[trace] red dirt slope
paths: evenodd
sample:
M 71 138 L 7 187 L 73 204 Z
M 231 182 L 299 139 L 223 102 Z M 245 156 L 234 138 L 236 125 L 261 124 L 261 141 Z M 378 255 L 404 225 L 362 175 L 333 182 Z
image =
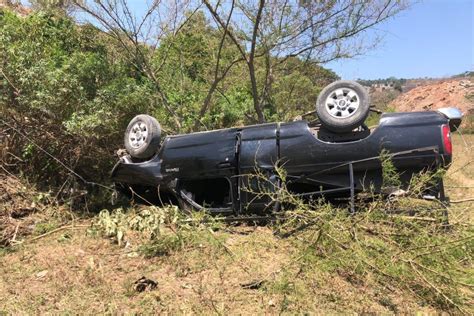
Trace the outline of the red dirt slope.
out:
M 453 106 L 459 108 L 465 115 L 474 114 L 474 82 L 472 78 L 449 79 L 432 82 L 428 84 L 419 86 L 402 94 L 392 101 L 389 106 L 399 111 L 415 111 L 434 110 L 440 108 Z

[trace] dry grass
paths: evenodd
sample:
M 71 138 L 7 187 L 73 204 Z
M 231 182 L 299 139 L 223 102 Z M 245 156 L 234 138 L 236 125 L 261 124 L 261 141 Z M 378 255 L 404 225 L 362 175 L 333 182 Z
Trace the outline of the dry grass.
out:
M 15 245 L 26 236 L 45 233 L 56 228 L 63 223 L 73 218 L 73 213 L 69 211 L 65 205 L 60 206 L 53 202 L 54 198 L 48 193 L 38 191 L 29 182 L 21 181 L 16 177 L 10 174 L 0 174 L 0 247 Z
M 448 195 L 452 201 L 457 201 L 474 198 L 474 134 L 459 135 L 455 133 L 453 140 L 454 161 L 445 178 L 445 185 Z M 454 204 L 452 206 L 453 210 L 451 213 L 451 221 L 470 223 L 474 223 L 474 201 L 469 201 L 464 203 Z
M 352 280 L 347 275 L 331 274 L 316 269 L 311 277 L 290 279 L 297 271 L 282 270 L 293 257 L 294 251 L 290 242 L 274 237 L 270 229 L 263 227 L 237 227 L 226 233 L 227 238 L 224 244 L 229 252 L 206 246 L 198 247 L 164 257 L 146 259 L 134 252 L 117 246 L 109 240 L 87 236 L 85 230 L 69 231 L 42 239 L 33 244 L 27 244 L 10 253 L 3 254 L 0 266 L 1 275 L 0 282 L 0 311 L 16 314 L 21 313 L 35 314 L 48 312 L 95 313 L 149 313 L 153 312 L 214 314 L 275 314 L 286 309 L 291 312 L 321 312 L 329 311 L 382 312 L 420 310 L 426 312 L 434 311 L 431 307 L 420 307 L 414 298 L 407 293 L 395 291 L 390 287 L 371 286 L 373 281 L 368 279 L 362 281 Z M 132 287 L 133 282 L 143 276 L 158 282 L 158 288 L 150 292 L 136 293 Z M 261 289 L 246 289 L 241 286 L 277 274 L 277 280 L 269 285 L 264 284 Z
M 442 311 L 439 306 L 427 304 L 408 290 L 387 283 L 383 284 L 374 272 L 359 274 L 357 270 L 337 269 L 328 269 L 311 260 L 301 260 L 301 247 L 306 241 L 304 234 L 285 239 L 276 237 L 270 227 L 246 225 L 236 226 L 226 225 L 217 230 L 201 229 L 198 238 L 177 248 L 173 248 L 168 255 L 147 258 L 139 250 L 139 243 L 144 242 L 132 231 L 125 238 L 125 246 L 118 246 L 115 238 L 104 238 L 96 230 L 83 227 L 76 229 L 64 229 L 32 242 L 26 242 L 13 248 L 4 248 L 0 253 L 0 311 L 10 314 L 69 313 L 91 314 L 96 313 L 130 314 L 135 313 L 204 314 L 255 314 L 351 312 L 364 313 L 433 313 Z M 454 137 L 455 161 L 446 178 L 447 191 L 453 201 L 474 196 L 474 164 L 469 163 L 473 158 L 474 135 L 466 135 L 463 140 L 458 136 Z M 450 221 L 473 225 L 473 202 L 453 204 L 450 213 Z M 132 284 L 143 275 L 159 283 L 155 290 L 137 293 Z M 80 220 L 75 224 L 88 226 L 90 221 Z M 241 285 L 253 283 L 253 288 L 246 288 Z

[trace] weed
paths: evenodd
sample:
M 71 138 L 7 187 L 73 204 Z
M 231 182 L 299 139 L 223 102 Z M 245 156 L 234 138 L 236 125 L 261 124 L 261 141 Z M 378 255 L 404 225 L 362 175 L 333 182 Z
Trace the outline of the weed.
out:
M 382 167 L 382 176 L 383 182 L 382 187 L 384 191 L 389 190 L 393 190 L 401 185 L 400 177 L 397 170 L 394 165 L 389 152 L 383 149 L 380 155 L 380 159 Z
M 278 278 L 273 282 L 269 288 L 266 289 L 273 291 L 271 292 L 274 292 L 279 293 L 287 295 L 292 293 L 295 289 L 295 284 L 293 283 L 291 274 L 289 272 L 285 272 L 280 274 L 279 278 Z
M 474 110 L 470 110 L 465 116 L 463 119 L 463 123 L 461 129 L 463 134 L 474 134 Z M 469 95 L 471 96 L 471 100 L 474 100 L 474 94 Z
M 71 234 L 67 233 L 65 233 L 61 235 L 57 238 L 58 243 L 59 242 L 67 242 L 71 241 L 72 237 Z
M 196 248 L 210 247 L 214 249 L 219 249 L 223 247 L 224 238 L 222 234 L 218 236 L 213 233 L 213 229 L 216 229 L 217 222 L 213 224 L 207 223 L 200 223 L 193 220 L 192 224 L 187 223 L 183 224 L 183 223 L 176 225 L 173 230 L 167 230 L 167 233 L 163 233 L 160 237 L 154 238 L 149 242 L 139 247 L 141 252 L 147 257 L 161 256 L 170 254 L 170 253 L 188 248 Z
M 49 220 L 51 221 L 39 223 L 35 225 L 33 233 L 36 235 L 41 235 L 49 232 L 59 227 L 59 223 L 54 220 Z
M 123 281 L 122 287 L 123 287 L 125 291 L 124 295 L 127 297 L 133 297 L 137 295 L 139 293 L 134 289 L 135 281 L 130 278 L 127 278 L 127 279 Z
M 390 310 L 395 313 L 397 313 L 398 309 L 396 304 L 394 304 L 390 297 L 384 296 L 379 299 L 379 303 L 383 306 L 387 307 Z
M 183 214 L 175 207 L 167 207 L 163 208 L 153 207 L 149 207 L 140 210 L 130 209 L 127 212 L 120 208 L 111 212 L 104 210 L 100 213 L 90 233 L 94 235 L 98 231 L 103 233 L 105 236 L 114 238 L 120 246 L 123 244 L 127 236 L 130 237 L 135 233 L 140 245 L 137 249 L 146 257 L 163 256 L 182 249 L 186 247 L 201 247 L 207 245 L 218 248 L 222 245 L 222 240 L 213 234 L 213 231 L 219 228 L 220 224 L 213 218 L 208 215 L 204 212 L 194 213 L 188 217 Z
M 412 196 L 419 196 L 429 189 L 433 188 L 442 180 L 446 173 L 445 169 L 440 168 L 434 171 L 421 171 L 415 176 L 411 178 L 409 183 L 408 190 Z
M 150 257 L 167 255 L 172 252 L 181 249 L 183 246 L 183 241 L 184 239 L 182 235 L 174 234 L 170 235 L 166 235 L 151 241 L 139 247 L 140 252 L 146 257 Z
M 134 231 L 142 233 L 150 238 L 154 238 L 160 235 L 164 223 L 171 224 L 175 223 L 178 217 L 178 213 L 175 207 L 162 208 L 150 207 L 137 211 L 131 208 L 128 212 L 120 208 L 116 209 L 111 212 L 104 210 L 100 212 L 97 219 L 94 224 L 94 227 L 103 232 L 107 237 L 113 237 L 120 246 L 123 242 L 127 231 Z
M 17 247 L 4 247 L 0 246 L 0 257 L 2 257 L 10 253 L 12 253 L 16 251 L 17 249 Z

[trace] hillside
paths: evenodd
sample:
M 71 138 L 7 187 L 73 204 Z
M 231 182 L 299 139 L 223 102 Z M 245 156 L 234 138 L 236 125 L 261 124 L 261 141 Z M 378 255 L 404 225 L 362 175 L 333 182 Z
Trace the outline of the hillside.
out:
M 400 95 L 388 105 L 396 110 L 399 111 L 418 111 L 431 110 L 449 106 L 454 106 L 459 108 L 464 114 L 474 114 L 474 83 L 471 78 L 458 78 L 454 79 L 447 79 L 435 81 L 428 81 L 424 84 L 418 86 Z
M 196 11 L 188 11 L 185 6 L 170 6 L 178 1 L 152 1 L 141 22 L 129 9 L 128 1 L 32 1 L 32 9 L 21 5 L 27 1 L 0 0 L 0 130 L 0 315 L 73 314 L 195 314 L 199 315 L 362 314 L 474 314 L 474 150 L 474 135 L 453 134 L 453 164 L 448 171 L 421 172 L 414 177 L 404 195 L 397 187 L 401 181 L 389 156 L 380 146 L 381 183 L 393 196 L 374 194 L 371 185 L 353 200 L 355 212 L 351 213 L 345 199 L 305 198 L 309 195 L 292 193 L 286 184 L 306 186 L 314 174 L 303 170 L 300 184 L 290 179 L 284 167 L 289 155 L 278 155 L 274 170 L 255 168 L 256 177 L 240 173 L 239 151 L 230 150 L 237 164 L 215 164 L 221 175 L 213 184 L 199 183 L 203 192 L 216 195 L 224 178 L 240 184 L 224 202 L 244 204 L 238 197 L 241 192 L 276 199 L 282 210 L 268 217 L 240 218 L 212 216 L 203 211 L 194 212 L 167 205 L 158 208 L 146 200 L 148 191 L 166 203 L 161 186 L 149 186 L 137 174 L 130 198 L 118 193 L 109 174 L 123 147 L 124 133 L 132 117 L 145 112 L 160 121 L 164 150 L 165 136 L 268 122 L 286 121 L 314 108 L 318 94 L 326 85 L 340 78 L 335 72 L 318 65 L 308 50 L 294 55 L 289 49 L 324 42 L 325 27 L 312 28 L 296 37 L 287 32 L 269 32 L 279 9 L 287 30 L 299 30 L 306 22 L 309 5 L 322 6 L 321 17 L 309 15 L 309 22 L 327 26 L 327 35 L 352 34 L 345 27 L 389 17 L 376 6 L 346 0 L 351 10 L 338 10 L 342 3 L 308 2 L 301 13 L 293 14 L 293 5 L 261 8 L 258 19 L 249 19 L 251 33 L 239 28 L 254 5 L 251 0 L 231 6 L 198 1 Z M 417 106 L 441 90 L 443 102 L 456 95 L 473 103 L 472 82 L 459 78 L 462 88 L 428 89 L 437 79 L 393 79 L 368 80 L 373 105 L 389 113 L 391 102 L 421 85 L 423 98 L 412 102 Z M 442 177 L 452 205 L 419 198 Z M 325 60 L 343 56 L 339 40 L 312 50 Z M 68 14 L 68 3 L 87 6 L 76 12 L 87 24 Z M 170 179 L 177 194 L 189 179 Z M 370 115 L 371 126 L 378 125 L 379 113 Z M 222 16 L 228 23 L 225 29 L 213 17 Z M 357 37 L 348 38 L 348 49 L 353 50 Z M 200 152 L 193 151 L 187 158 L 199 157 Z M 156 177 L 166 164 L 153 170 Z M 156 130 L 147 127 L 147 133 L 156 136 Z M 220 154 L 223 146 L 208 154 Z M 224 169 L 236 171 L 224 177 Z M 260 45 L 282 42 L 284 46 Z M 241 175 L 250 181 L 244 187 Z M 231 136 L 237 146 L 241 140 Z M 403 4 L 397 1 L 390 8 Z
M 28 191 L 19 181 L 9 177 L 3 179 L 0 194 L 0 209 L 8 210 L 9 216 L 0 217 L 0 225 L 6 227 L 3 242 L 8 242 L 13 246 L 0 249 L 0 314 L 193 314 L 240 314 L 363 314 L 473 314 L 473 267 L 472 200 L 465 199 L 474 195 L 473 176 L 474 172 L 473 157 L 474 135 L 461 136 L 454 134 L 455 163 L 446 175 L 446 189 L 453 202 L 449 209 L 449 229 L 438 227 L 434 221 L 436 207 L 423 215 L 413 216 L 409 213 L 393 214 L 384 219 L 380 214 L 372 218 L 366 216 L 391 205 L 387 200 L 371 203 L 370 213 L 361 212 L 355 221 L 329 208 L 330 215 L 324 217 L 325 229 L 309 225 L 285 237 L 279 230 L 287 231 L 283 223 L 266 225 L 209 223 L 183 226 L 175 220 L 166 228 L 159 228 L 159 237 L 151 241 L 149 229 L 156 230 L 150 211 L 161 212 L 155 208 L 135 209 L 87 218 L 46 203 L 53 197 L 38 198 L 40 192 Z M 138 225 L 133 229 L 122 222 L 131 218 Z M 141 286 L 143 276 L 158 284 Z M 304 214 L 304 221 L 311 220 L 311 214 Z M 348 229 L 353 223 L 358 223 L 354 231 Z M 358 238 L 351 238 L 350 231 Z

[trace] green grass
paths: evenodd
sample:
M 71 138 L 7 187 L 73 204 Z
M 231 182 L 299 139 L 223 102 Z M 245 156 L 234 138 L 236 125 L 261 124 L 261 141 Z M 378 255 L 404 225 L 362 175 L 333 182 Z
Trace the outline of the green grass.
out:
M 55 220 L 54 219 L 46 222 L 37 223 L 34 228 L 33 233 L 33 234 L 37 235 L 41 235 L 49 232 L 59 227 L 59 223 Z

